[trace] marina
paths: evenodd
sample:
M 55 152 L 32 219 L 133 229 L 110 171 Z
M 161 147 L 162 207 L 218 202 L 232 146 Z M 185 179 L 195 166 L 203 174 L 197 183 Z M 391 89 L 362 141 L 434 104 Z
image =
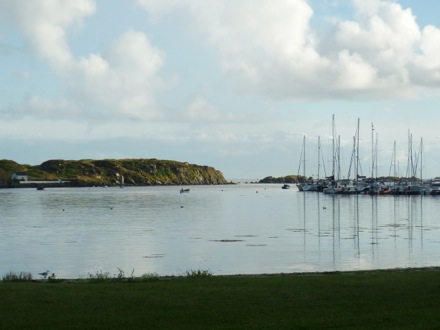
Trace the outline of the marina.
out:
M 321 164 L 326 164 L 322 152 L 320 136 L 318 139 L 317 166 L 317 178 L 306 175 L 306 135 L 304 135 L 301 151 L 296 184 L 299 192 L 322 192 L 326 194 L 336 194 L 353 195 L 357 194 L 378 195 L 437 195 L 440 179 L 437 177 L 433 179 L 423 180 L 423 141 L 421 137 L 418 149 L 414 151 L 413 144 L 413 138 L 411 133 L 408 129 L 408 144 L 406 164 L 406 173 L 405 177 L 399 177 L 397 169 L 399 162 L 396 156 L 396 141 L 394 141 L 393 153 L 388 175 L 378 176 L 378 132 L 375 133 L 374 124 L 371 124 L 371 173 L 369 177 L 363 175 L 360 154 L 360 121 L 358 117 L 356 129 L 353 139 L 352 150 L 347 173 L 341 172 L 341 137 L 336 132 L 335 118 L 333 114 L 332 119 L 332 148 L 330 160 L 332 165 L 331 175 L 320 178 Z

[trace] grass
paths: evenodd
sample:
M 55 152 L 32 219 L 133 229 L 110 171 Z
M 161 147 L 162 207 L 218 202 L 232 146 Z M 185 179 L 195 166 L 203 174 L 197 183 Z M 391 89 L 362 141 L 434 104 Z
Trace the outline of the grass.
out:
M 18 273 L 16 272 L 12 272 L 12 271 L 6 274 L 2 277 L 2 281 L 30 281 L 34 278 L 33 277 L 32 273 L 28 272 L 23 272 L 23 271 Z
M 355 329 L 419 329 L 440 328 L 440 268 L 424 269 L 292 275 L 228 276 L 212 276 L 204 271 L 190 271 L 184 276 L 163 278 L 147 276 L 147 281 L 126 281 L 118 280 L 92 281 L 86 280 L 50 282 L 46 281 L 5 281 L 0 283 L 0 316 L 2 329 L 134 329 L 138 328 L 161 329 L 328 329 L 336 328 Z

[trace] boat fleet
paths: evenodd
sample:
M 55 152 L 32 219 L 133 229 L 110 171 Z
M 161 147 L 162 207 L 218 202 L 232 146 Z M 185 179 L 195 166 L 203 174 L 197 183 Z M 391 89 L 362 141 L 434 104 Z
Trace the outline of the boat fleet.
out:
M 422 139 L 420 142 L 420 147 L 419 152 L 413 155 L 412 146 L 412 136 L 408 131 L 408 167 L 407 174 L 408 178 L 398 178 L 395 169 L 394 176 L 378 179 L 377 174 L 377 134 L 375 141 L 374 136 L 374 125 L 371 126 L 372 136 L 372 154 L 371 177 L 367 177 L 359 174 L 360 163 L 359 162 L 359 126 L 360 120 L 358 119 L 356 132 L 353 138 L 353 149 L 350 163 L 348 177 L 354 176 L 354 179 L 340 179 L 339 153 L 340 151 L 340 137 L 336 137 L 335 131 L 334 114 L 332 120 L 333 131 L 332 158 L 332 175 L 323 179 L 319 179 L 319 173 L 321 165 L 321 159 L 322 155 L 321 151 L 320 138 L 318 137 L 318 179 L 311 178 L 307 179 L 305 172 L 305 145 L 306 137 L 303 138 L 303 143 L 298 171 L 298 177 L 300 177 L 300 169 L 303 169 L 303 176 L 304 181 L 296 184 L 298 190 L 302 192 L 321 192 L 327 194 L 341 194 L 348 195 L 357 194 L 380 195 L 440 195 L 440 176 L 430 180 L 422 180 L 422 167 L 420 164 L 420 179 L 416 177 L 418 161 L 422 162 Z M 395 163 L 395 155 L 393 155 L 393 162 Z M 394 142 L 394 154 L 396 144 Z
M 296 185 L 299 191 L 304 192 L 321 192 L 327 194 L 343 194 L 348 195 L 355 194 L 378 195 L 440 195 L 440 177 L 437 177 L 431 180 L 423 181 L 417 179 L 413 181 L 409 180 L 389 181 L 391 182 L 380 181 L 370 178 L 361 178 L 357 180 L 344 179 L 338 180 L 334 180 L 330 178 L 318 180 L 306 180 L 308 181 Z

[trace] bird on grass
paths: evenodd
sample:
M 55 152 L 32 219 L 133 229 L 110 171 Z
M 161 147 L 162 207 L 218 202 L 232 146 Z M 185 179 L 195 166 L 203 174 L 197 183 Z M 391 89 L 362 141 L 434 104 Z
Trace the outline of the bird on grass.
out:
M 49 274 L 49 270 L 48 270 L 45 272 L 39 273 L 39 275 L 43 277 L 45 280 Z

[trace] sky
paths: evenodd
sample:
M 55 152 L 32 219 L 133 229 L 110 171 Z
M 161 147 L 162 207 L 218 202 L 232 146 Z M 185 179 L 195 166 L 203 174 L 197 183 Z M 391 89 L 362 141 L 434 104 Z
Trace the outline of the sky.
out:
M 261 179 L 267 176 L 282 176 L 306 172 L 306 176 L 331 175 L 333 136 L 339 141 L 341 176 L 348 177 L 358 121 L 360 174 L 394 175 L 407 176 L 409 159 L 413 160 L 412 170 L 424 178 L 440 176 L 440 17 L 440 1 L 434 0 L 185 0 L 38 0 L 0 0 L 0 159 L 10 159 L 22 164 L 38 165 L 50 159 L 158 158 L 211 166 L 221 171 L 227 179 Z M 304 136 L 306 156 L 301 159 Z M 318 158 L 318 138 L 322 154 Z

